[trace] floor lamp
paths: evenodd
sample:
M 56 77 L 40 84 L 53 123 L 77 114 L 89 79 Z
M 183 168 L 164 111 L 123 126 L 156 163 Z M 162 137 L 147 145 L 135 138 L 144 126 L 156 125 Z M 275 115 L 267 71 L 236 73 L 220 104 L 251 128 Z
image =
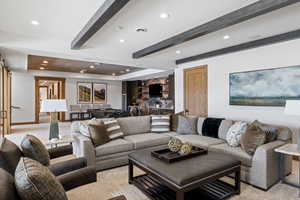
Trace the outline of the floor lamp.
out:
M 46 99 L 42 101 L 41 108 L 40 112 L 50 112 L 50 129 L 49 140 L 54 139 L 59 139 L 59 135 L 58 116 L 58 112 L 67 112 L 67 104 L 65 99 Z
M 286 103 L 285 109 L 284 113 L 287 115 L 289 115 L 300 116 L 300 100 L 287 100 Z M 299 151 L 300 149 L 300 128 L 298 131 L 298 142 L 297 140 L 298 146 Z

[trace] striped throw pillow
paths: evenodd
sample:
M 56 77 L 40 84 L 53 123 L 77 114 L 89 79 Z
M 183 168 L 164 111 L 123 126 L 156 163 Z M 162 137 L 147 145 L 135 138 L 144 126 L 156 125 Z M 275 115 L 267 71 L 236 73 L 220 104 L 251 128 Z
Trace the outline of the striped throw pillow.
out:
M 111 119 L 113 120 L 107 120 L 103 121 L 103 122 L 106 127 L 107 134 L 110 140 L 114 140 L 115 139 L 124 137 L 124 133 L 123 133 L 117 120 L 115 119 Z
M 151 132 L 155 132 L 159 133 L 164 132 L 169 132 L 170 130 L 170 116 L 166 115 L 153 115 L 155 116 L 151 116 Z

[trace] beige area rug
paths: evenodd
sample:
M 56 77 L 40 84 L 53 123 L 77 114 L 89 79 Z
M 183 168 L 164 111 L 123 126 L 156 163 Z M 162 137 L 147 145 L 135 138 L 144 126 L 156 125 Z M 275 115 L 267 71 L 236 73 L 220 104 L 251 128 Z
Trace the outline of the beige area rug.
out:
M 120 195 L 125 195 L 128 200 L 149 200 L 140 190 L 133 186 L 128 184 L 128 177 L 127 166 L 118 168 L 98 173 L 98 182 L 77 188 L 68 192 L 68 196 L 70 200 L 106 200 L 113 197 Z M 242 184 L 241 191 L 241 195 L 232 197 L 231 200 L 294 200 L 298 199 L 298 190 L 287 185 L 279 184 L 276 185 L 266 192 L 258 189 L 246 184 Z M 288 178 L 293 181 L 296 181 L 297 176 L 294 174 Z M 228 178 L 226 181 L 230 182 L 232 180 Z M 141 170 L 136 173 L 141 175 Z

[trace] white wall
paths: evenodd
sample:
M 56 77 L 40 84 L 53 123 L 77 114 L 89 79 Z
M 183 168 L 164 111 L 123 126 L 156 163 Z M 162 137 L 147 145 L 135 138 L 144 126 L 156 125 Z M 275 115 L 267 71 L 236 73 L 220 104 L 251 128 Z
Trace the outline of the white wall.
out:
M 12 105 L 21 107 L 21 110 L 12 110 L 12 123 L 21 122 L 31 122 L 35 121 L 35 86 L 34 75 L 30 73 L 17 72 L 13 72 L 12 77 Z M 66 97 L 68 104 L 77 104 L 77 82 L 79 81 L 88 82 L 92 82 L 107 83 L 107 103 L 112 105 L 112 108 L 121 109 L 122 105 L 122 98 L 121 94 L 122 88 L 122 81 L 113 81 L 92 79 L 86 79 L 66 78 L 66 87 L 65 91 L 66 93 Z M 66 119 L 70 119 L 68 115 L 66 115 Z
M 175 107 L 177 112 L 182 111 L 183 109 L 183 98 L 184 94 L 183 83 L 183 69 L 203 65 L 208 65 L 208 115 L 211 117 L 223 117 L 231 119 L 253 120 L 257 119 L 263 122 L 286 125 L 293 127 L 300 127 L 300 118 L 284 115 L 283 111 L 283 107 L 255 107 L 233 106 L 229 106 L 229 73 L 234 72 L 283 67 L 298 65 L 300 65 L 300 39 L 286 42 L 244 51 L 192 62 L 180 65 L 179 68 L 175 70 Z

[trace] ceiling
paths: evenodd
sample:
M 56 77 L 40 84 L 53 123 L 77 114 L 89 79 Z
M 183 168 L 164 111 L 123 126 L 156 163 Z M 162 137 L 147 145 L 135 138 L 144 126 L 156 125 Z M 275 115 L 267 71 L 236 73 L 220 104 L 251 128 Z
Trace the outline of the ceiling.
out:
M 116 65 L 101 63 L 99 63 L 83 61 L 67 59 L 58 58 L 42 56 L 29 55 L 28 58 L 28 69 L 31 70 L 35 70 L 56 71 L 67 72 L 80 73 L 93 74 L 118 76 L 128 74 L 142 70 L 142 68 L 133 67 L 127 66 Z
M 53 0 L 49 1 L 31 0 L 22 1 L 16 0 L 7 0 L 1 3 L 0 12 L 0 18 L 5 20 L 0 20 L 0 46 L 33 55 L 50 56 L 71 59 L 76 59 L 93 62 L 108 63 L 116 65 L 168 70 L 176 67 L 175 60 L 217 49 L 226 47 L 298 29 L 300 25 L 296 19 L 300 19 L 300 3 L 289 6 L 250 20 L 167 49 L 140 59 L 132 59 L 132 53 L 182 32 L 204 23 L 257 1 L 258 0 L 228 0 L 224 1 L 216 0 L 205 1 L 193 0 L 186 1 L 172 0 L 132 0 L 99 31 L 87 42 L 81 50 L 70 50 L 70 43 L 105 0 L 72 0 L 72 4 L 67 0 Z M 164 12 L 168 13 L 170 17 L 162 20 L 159 15 Z M 147 28 L 147 33 L 136 32 L 136 28 Z M 30 25 L 32 20 L 36 20 L 40 22 L 39 26 Z M 229 35 L 230 39 L 224 40 L 224 35 Z M 125 43 L 120 43 L 120 39 L 124 39 Z M 176 50 L 180 50 L 181 54 L 176 54 Z

